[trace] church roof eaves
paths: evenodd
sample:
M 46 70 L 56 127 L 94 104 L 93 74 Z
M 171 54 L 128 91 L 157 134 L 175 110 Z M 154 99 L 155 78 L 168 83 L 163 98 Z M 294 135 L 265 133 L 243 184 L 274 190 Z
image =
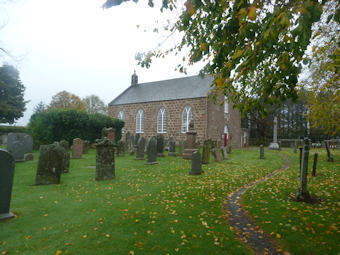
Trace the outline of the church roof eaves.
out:
M 112 101 L 109 104 L 109 106 L 116 105 L 130 104 L 139 103 L 174 100 L 207 97 L 207 94 L 210 90 L 210 85 L 214 79 L 209 76 L 202 78 L 199 76 L 191 76 L 189 77 L 179 78 L 145 83 L 141 83 L 134 86 L 130 86 Z

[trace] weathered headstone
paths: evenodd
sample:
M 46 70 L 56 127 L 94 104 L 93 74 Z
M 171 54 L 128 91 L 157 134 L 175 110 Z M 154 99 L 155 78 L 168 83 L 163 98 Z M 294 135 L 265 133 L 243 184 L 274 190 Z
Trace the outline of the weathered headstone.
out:
M 117 151 L 116 155 L 119 156 L 124 156 L 125 154 L 125 150 L 126 146 L 124 145 L 126 144 L 123 140 L 119 140 L 121 141 L 118 141 L 117 146 Z
M 213 148 L 212 151 L 213 157 L 214 155 L 215 162 L 221 162 L 222 160 L 221 161 L 221 156 L 220 152 L 218 148 Z
M 164 136 L 162 134 L 158 134 L 157 137 L 157 157 L 163 157 L 165 156 L 164 151 Z
M 83 154 L 88 154 L 88 152 L 90 145 L 90 141 L 86 140 L 84 140 L 83 143 Z
M 70 164 L 70 158 L 69 149 L 69 145 L 68 141 L 64 140 L 61 140 L 58 144 L 64 148 L 64 152 L 63 167 L 63 173 L 67 173 L 69 172 Z
M 27 134 L 23 137 L 23 141 L 24 149 L 25 153 L 32 153 L 33 151 L 33 140 L 32 136 L 31 136 Z
M 103 139 L 97 140 L 96 139 L 97 144 L 96 149 L 96 175 L 95 179 L 98 181 L 102 180 L 113 179 L 115 176 L 115 161 L 114 156 L 115 144 L 114 140 L 111 140 L 105 137 Z
M 186 132 L 186 146 L 183 153 L 183 159 L 191 159 L 192 157 L 192 153 L 198 150 L 197 147 L 196 141 L 196 137 L 197 133 L 194 128 L 194 123 L 192 119 L 189 125 L 189 130 L 190 131 Z
M 25 161 L 30 161 L 34 160 L 34 157 L 32 153 L 29 153 L 25 155 Z
M 129 146 L 129 151 L 130 155 L 134 155 L 135 151 L 135 146 L 134 137 L 135 136 L 131 135 L 129 140 L 129 144 L 128 148 Z
M 144 160 L 144 156 L 146 141 L 145 137 L 140 137 L 138 142 L 137 145 L 136 156 L 136 160 Z
M 139 134 L 141 133 L 137 133 L 135 136 L 134 142 L 134 146 L 136 146 L 141 135 Z
M 20 142 L 22 145 L 23 148 L 24 138 L 26 134 L 24 133 L 8 133 L 7 138 L 7 151 L 13 151 L 13 147 L 15 142 Z
M 185 146 L 184 141 L 180 141 L 179 144 L 178 156 L 182 156 L 183 154 L 183 153 Z
M 210 162 L 210 152 L 211 144 L 211 140 L 209 139 L 210 140 L 205 140 L 203 144 L 202 162 L 202 164 L 209 164 Z
M 8 151 L 13 155 L 13 156 L 16 162 L 21 162 L 25 161 L 24 155 L 25 151 L 25 150 L 24 146 L 23 141 L 17 140 L 12 143 L 11 150 Z
M 115 138 L 115 133 L 116 129 L 114 128 L 108 128 L 107 131 L 107 137 L 109 140 L 113 140 L 114 142 Z
M 14 215 L 10 210 L 10 206 L 12 189 L 14 174 L 15 161 L 12 155 L 6 151 L 1 149 L 0 150 L 0 220 L 7 219 L 13 217 Z
M 199 152 L 200 151 L 196 151 L 192 153 L 192 164 L 191 171 L 188 173 L 191 175 L 198 175 L 202 174 L 202 165 L 201 156 Z
M 69 150 L 69 142 L 65 140 L 61 140 L 59 143 L 65 150 L 66 151 L 68 152 Z
M 294 148 L 293 153 L 297 153 L 297 143 L 298 142 L 294 141 Z
M 72 158 L 74 159 L 81 158 L 83 153 L 83 140 L 79 138 L 75 138 L 73 141 L 72 150 Z
M 311 197 L 307 189 L 307 180 L 308 168 L 309 148 L 309 140 L 310 139 L 306 138 L 304 140 L 303 154 L 302 161 L 302 165 L 300 175 L 300 187 L 297 191 L 296 196 L 296 200 L 299 201 L 310 201 Z
M 176 151 L 176 144 L 174 138 L 171 136 L 169 140 L 169 149 L 168 156 L 177 156 Z
M 39 156 L 37 172 L 35 181 L 35 185 L 59 184 L 60 182 L 61 175 L 64 169 L 64 158 L 65 152 L 64 148 L 57 143 L 46 145 L 41 145 L 39 151 Z
M 130 132 L 127 132 L 125 136 L 125 152 L 128 152 L 129 150 L 129 145 L 131 134 Z
M 157 142 L 155 137 L 154 136 L 150 138 L 147 149 L 147 160 L 146 164 L 158 164 L 157 159 Z
M 228 160 L 227 148 L 223 146 L 221 147 L 221 151 L 223 158 L 223 160 Z
M 312 176 L 316 176 L 317 161 L 318 159 L 318 153 L 316 153 L 314 154 L 313 167 L 312 172 Z
M 328 160 L 326 161 L 330 162 L 334 162 L 334 156 L 331 154 L 329 146 L 329 142 L 327 141 L 325 141 L 325 145 L 327 152 Z
M 232 147 L 229 143 L 229 145 L 227 145 L 227 153 L 230 154 L 232 153 Z
M 300 174 L 301 172 L 302 162 L 303 148 L 301 147 L 299 147 L 299 163 L 300 169 L 299 167 L 300 170 Z
M 264 147 L 261 143 L 260 148 L 260 159 L 265 159 L 264 154 Z

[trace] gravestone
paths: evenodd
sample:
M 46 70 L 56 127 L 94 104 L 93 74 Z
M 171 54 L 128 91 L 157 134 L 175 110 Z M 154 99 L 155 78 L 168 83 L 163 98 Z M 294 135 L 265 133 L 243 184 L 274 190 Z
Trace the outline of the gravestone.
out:
M 65 140 L 61 140 L 59 143 L 59 145 L 63 147 L 64 149 L 63 167 L 63 173 L 69 173 L 70 163 L 69 145 L 69 143 Z
M 232 146 L 229 144 L 227 147 L 227 153 L 230 154 L 232 153 Z
M 329 146 L 329 142 L 327 141 L 325 141 L 325 144 L 327 152 L 328 159 L 326 160 L 329 162 L 334 162 L 334 156 L 331 154 Z
M 36 174 L 35 185 L 59 184 L 60 182 L 61 175 L 64 169 L 64 158 L 65 152 L 64 148 L 57 143 L 46 145 L 41 145 L 39 151 L 39 155 L 37 172 Z
M 200 151 L 196 151 L 192 153 L 192 164 L 191 171 L 188 173 L 191 175 L 199 175 L 203 173 L 202 169 L 202 165 L 201 156 L 199 152 Z
M 61 140 L 59 143 L 65 150 L 66 151 L 68 152 L 69 150 L 69 142 L 65 140 Z
M 302 161 L 302 165 L 300 171 L 300 187 L 297 191 L 296 196 L 296 200 L 299 201 L 306 201 L 306 202 L 311 200 L 311 197 L 307 189 L 307 180 L 308 168 L 309 148 L 309 140 L 310 139 L 306 138 L 304 140 L 303 154 Z
M 158 134 L 157 137 L 157 157 L 163 157 L 165 156 L 164 151 L 164 136 L 162 134 Z
M 169 149 L 168 156 L 177 156 L 176 151 L 176 144 L 174 138 L 171 136 L 169 140 Z
M 214 155 L 215 162 L 221 162 L 222 160 L 221 161 L 221 156 L 220 152 L 218 148 L 213 148 L 212 151 L 213 157 Z
M 104 180 L 113 179 L 115 176 L 115 165 L 114 152 L 115 144 L 114 140 L 111 140 L 105 137 L 101 139 L 96 140 L 97 144 L 96 149 L 96 175 L 95 180 L 100 181 L 100 180 Z
M 134 143 L 135 148 L 136 147 L 139 139 L 141 135 L 139 134 L 141 133 L 137 133 L 135 136 Z
M 14 141 L 11 146 L 11 150 L 8 151 L 13 155 L 13 156 L 16 162 L 21 162 L 25 161 L 24 155 L 25 153 L 25 148 L 23 142 L 20 140 L 16 140 L 18 141 Z
M 221 151 L 223 158 L 223 160 L 228 160 L 227 148 L 223 146 L 221 147 Z
M 178 156 L 183 156 L 183 152 L 185 147 L 185 142 L 184 141 L 180 141 L 179 144 L 179 149 Z
M 0 220 L 7 219 L 13 217 L 14 217 L 14 215 L 10 210 L 10 206 L 12 189 L 14 174 L 15 161 L 12 155 L 6 151 L 1 149 L 0 150 Z
M 136 156 L 136 160 L 144 160 L 144 156 L 146 141 L 145 137 L 140 137 L 138 142 L 137 145 Z
M 73 138 L 72 153 L 72 158 L 74 159 L 81 158 L 83 153 L 83 140 L 79 138 L 75 138 L 74 140 Z
M 32 153 L 33 151 L 33 140 L 32 136 L 31 136 L 27 134 L 23 137 L 23 139 L 24 149 L 25 153 Z
M 298 142 L 294 141 L 294 148 L 293 153 L 297 153 L 297 143 Z
M 211 140 L 209 139 L 210 140 L 205 140 L 203 144 L 202 162 L 202 164 L 209 164 L 210 162 L 210 152 L 211 144 Z
M 158 164 L 157 159 L 157 142 L 155 137 L 153 136 L 152 136 L 149 141 L 147 149 L 147 160 L 146 164 L 152 165 L 153 164 Z
M 279 141 L 278 142 L 279 147 L 278 150 L 281 151 L 281 147 L 282 143 L 283 142 Z
M 318 153 L 316 153 L 314 154 L 313 167 L 312 172 L 312 176 L 316 176 L 316 170 L 318 157 Z
M 301 173 L 302 162 L 303 148 L 301 147 L 299 147 L 299 161 L 300 171 Z
M 261 143 L 260 148 L 260 159 L 265 159 L 264 154 L 264 147 Z
M 135 151 L 134 141 L 134 137 L 135 136 L 131 135 L 129 141 L 129 151 L 130 155 L 134 155 Z
M 32 153 L 29 153 L 25 155 L 25 161 L 33 161 L 34 159 L 34 157 Z
M 169 140 L 168 139 L 164 139 L 164 151 L 169 151 Z
M 129 132 L 127 132 L 125 136 L 125 147 L 126 145 L 125 151 L 129 151 L 129 147 L 130 149 L 129 144 L 131 136 L 131 133 Z
M 113 140 L 114 142 L 115 138 L 115 133 L 116 129 L 114 128 L 108 128 L 107 131 L 107 137 L 109 140 Z
M 277 116 L 275 116 L 274 119 L 273 136 L 273 142 L 270 143 L 269 148 L 270 149 L 277 150 L 279 149 L 279 145 L 277 141 L 277 126 L 278 122 L 277 120 Z
M 189 130 L 190 131 L 186 132 L 186 146 L 183 153 L 183 159 L 191 159 L 192 157 L 192 153 L 198 150 L 197 147 L 196 141 L 196 137 L 197 133 L 194 128 L 194 124 L 193 120 L 191 120 L 189 126 Z
M 124 145 L 126 144 L 123 140 L 119 140 L 121 141 L 118 141 L 117 146 L 117 151 L 116 155 L 119 156 L 125 156 L 125 150 L 126 146 Z
M 24 133 L 8 133 L 7 138 L 7 151 L 13 151 L 13 147 L 15 142 L 20 142 L 22 145 L 23 147 L 24 139 L 24 138 L 26 134 Z
M 83 143 L 83 153 L 81 154 L 88 154 L 88 152 L 90 145 L 90 141 L 86 140 L 84 140 Z

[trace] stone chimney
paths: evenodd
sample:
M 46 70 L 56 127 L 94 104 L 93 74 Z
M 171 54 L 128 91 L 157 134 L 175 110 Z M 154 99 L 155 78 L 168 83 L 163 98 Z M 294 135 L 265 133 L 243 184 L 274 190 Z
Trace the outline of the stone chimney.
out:
M 134 73 L 131 77 L 131 86 L 134 86 L 138 84 L 138 76 L 136 75 L 136 71 L 134 71 Z

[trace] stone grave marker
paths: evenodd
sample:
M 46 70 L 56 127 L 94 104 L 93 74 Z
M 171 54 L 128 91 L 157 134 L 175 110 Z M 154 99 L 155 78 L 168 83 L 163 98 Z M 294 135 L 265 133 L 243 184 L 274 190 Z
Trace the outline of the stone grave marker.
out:
M 65 140 L 61 140 L 59 143 L 65 150 L 66 151 L 68 152 L 69 150 L 69 142 Z
M 162 134 L 158 134 L 157 137 L 157 157 L 163 157 L 165 156 L 164 151 L 164 136 Z
M 136 160 L 144 160 L 144 156 L 146 141 L 145 137 L 140 137 L 138 142 L 137 145 L 136 156 Z
M 13 155 L 13 156 L 16 162 L 21 162 L 25 161 L 24 155 L 25 153 L 25 148 L 22 140 L 17 140 L 13 142 L 11 146 L 11 150 L 8 151 Z
M 192 153 L 198 150 L 197 147 L 196 141 L 196 137 L 197 133 L 194 128 L 194 124 L 193 120 L 191 120 L 189 126 L 189 130 L 186 134 L 186 146 L 183 153 L 183 159 L 191 159 L 192 157 Z
M 309 153 L 309 139 L 305 137 L 304 142 L 303 153 L 302 162 L 302 166 L 300 170 L 300 187 L 297 191 L 296 196 L 296 200 L 299 201 L 310 201 L 311 199 L 311 197 L 308 191 L 307 186 L 308 163 Z
M 213 148 L 212 151 L 215 161 L 216 162 L 221 162 L 222 160 L 221 161 L 221 156 L 220 152 L 218 148 Z
M 182 156 L 183 154 L 183 150 L 184 152 L 185 145 L 184 141 L 180 141 L 179 144 L 179 149 L 178 156 Z
M 294 148 L 293 153 L 297 153 L 297 143 L 298 142 L 294 141 Z
M 169 140 L 169 149 L 168 156 L 177 156 L 176 151 L 176 144 L 174 138 L 171 136 Z
M 209 164 L 210 162 L 210 156 L 211 140 L 209 139 L 207 140 L 205 140 L 203 144 L 202 162 L 202 164 Z
M 111 140 L 105 137 L 103 139 L 97 140 L 96 139 L 97 144 L 96 149 L 96 175 L 95 180 L 99 181 L 103 180 L 112 179 L 115 177 L 115 165 L 114 152 L 115 144 L 114 140 Z
M 64 140 L 61 140 L 59 143 L 59 145 L 63 147 L 64 149 L 63 171 L 63 173 L 67 173 L 69 172 L 70 164 L 70 158 L 69 149 L 69 145 L 68 141 Z
M 13 147 L 15 142 L 20 142 L 22 145 L 23 147 L 24 139 L 24 138 L 26 134 L 24 133 L 8 133 L 7 138 L 7 151 L 13 151 Z
M 191 175 L 199 175 L 203 173 L 202 169 L 202 165 L 201 156 L 199 151 L 196 151 L 192 153 L 192 164 L 191 171 L 188 173 Z
M 25 155 L 25 161 L 33 161 L 34 159 L 34 157 L 32 153 L 29 153 Z
M 312 176 L 316 176 L 317 161 L 318 159 L 318 153 L 316 153 L 314 154 L 313 167 L 312 172 Z
M 33 140 L 32 136 L 31 136 L 27 134 L 23 137 L 23 139 L 24 149 L 25 153 L 32 153 L 33 151 Z
M 328 160 L 326 161 L 330 162 L 334 162 L 334 156 L 331 154 L 329 146 L 329 142 L 327 141 L 325 141 L 325 145 L 327 152 Z
M 123 140 L 119 140 L 121 141 L 118 141 L 117 146 L 117 151 L 116 155 L 119 156 L 125 156 L 125 146 L 126 148 L 125 144 L 126 144 Z
M 11 154 L 6 151 L 2 149 L 0 149 L 0 220 L 6 219 L 10 218 L 15 216 L 14 215 L 10 210 L 10 206 L 12 189 L 14 174 L 15 162 L 14 158 Z
M 74 159 L 81 158 L 83 153 L 83 140 L 79 138 L 75 138 L 73 141 L 72 150 L 72 158 Z
M 136 147 L 139 139 L 141 135 L 139 134 L 141 133 L 137 133 L 135 136 L 134 143 L 135 148 Z
M 221 147 L 221 151 L 223 158 L 223 160 L 228 160 L 227 148 L 223 146 Z
M 86 140 L 84 140 L 83 143 L 83 154 L 88 154 L 88 152 L 90 145 L 90 141 Z
M 264 154 L 264 147 L 261 143 L 260 148 L 260 159 L 265 159 Z
M 60 182 L 61 175 L 64 169 L 64 160 L 65 152 L 64 148 L 57 143 L 46 145 L 41 145 L 39 151 L 39 155 L 37 172 L 36 174 L 35 185 L 59 184 Z
M 152 165 L 153 164 L 158 164 L 157 159 L 157 142 L 155 137 L 153 136 L 152 136 L 149 141 L 147 149 L 147 160 L 146 164 Z

